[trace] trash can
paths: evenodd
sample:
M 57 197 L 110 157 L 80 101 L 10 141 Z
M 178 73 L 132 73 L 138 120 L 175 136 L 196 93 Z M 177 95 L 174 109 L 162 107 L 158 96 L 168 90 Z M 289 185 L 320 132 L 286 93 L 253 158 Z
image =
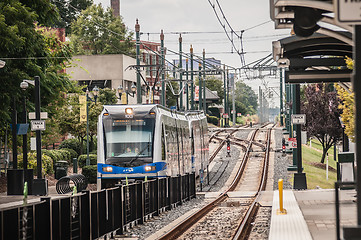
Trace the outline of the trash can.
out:
M 68 165 L 67 161 L 57 161 L 55 164 L 55 179 L 59 180 L 62 177 L 67 176 L 67 173 Z

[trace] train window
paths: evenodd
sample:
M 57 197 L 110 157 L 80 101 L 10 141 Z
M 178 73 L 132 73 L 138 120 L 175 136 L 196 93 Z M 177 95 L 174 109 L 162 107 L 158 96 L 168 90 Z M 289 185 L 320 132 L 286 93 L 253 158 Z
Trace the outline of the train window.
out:
M 112 119 L 104 119 L 104 124 L 106 147 L 107 151 L 106 154 L 107 158 L 128 158 L 141 157 L 152 157 L 153 140 L 153 136 L 155 121 L 155 119 L 145 119 L 141 120 L 129 119 L 124 120 L 120 119 Z

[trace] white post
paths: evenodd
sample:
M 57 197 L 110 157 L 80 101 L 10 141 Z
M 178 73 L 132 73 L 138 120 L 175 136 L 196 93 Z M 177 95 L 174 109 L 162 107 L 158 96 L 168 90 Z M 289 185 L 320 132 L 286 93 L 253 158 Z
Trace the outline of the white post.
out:
M 326 165 L 326 180 L 328 180 L 328 154 L 327 152 Z

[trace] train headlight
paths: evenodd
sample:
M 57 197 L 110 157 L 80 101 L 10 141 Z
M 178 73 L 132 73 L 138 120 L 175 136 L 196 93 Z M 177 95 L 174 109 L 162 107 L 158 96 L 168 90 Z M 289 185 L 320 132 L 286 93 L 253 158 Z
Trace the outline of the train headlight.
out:
M 108 167 L 103 167 L 103 172 L 113 172 L 113 167 L 107 166 Z
M 126 107 L 125 112 L 127 115 L 132 115 L 133 113 L 133 109 L 131 108 L 127 108 Z
M 156 167 L 154 166 L 145 166 L 144 168 L 146 172 L 153 171 L 157 170 L 156 169 Z

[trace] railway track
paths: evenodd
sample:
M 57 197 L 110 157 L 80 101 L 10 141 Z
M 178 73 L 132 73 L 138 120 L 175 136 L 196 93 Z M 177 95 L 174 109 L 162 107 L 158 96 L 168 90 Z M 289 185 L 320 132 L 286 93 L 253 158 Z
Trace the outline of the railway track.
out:
M 230 138 L 233 144 L 239 144 L 244 145 L 245 149 L 238 171 L 230 186 L 215 199 L 166 234 L 161 237 L 160 239 L 219 239 L 244 239 L 249 234 L 252 224 L 250 224 L 256 216 L 259 206 L 258 202 L 261 192 L 265 189 L 267 176 L 270 145 L 271 128 L 265 130 L 255 129 L 248 141 L 232 138 L 230 133 L 225 136 Z M 242 191 L 245 189 L 250 192 L 255 192 L 246 196 L 231 197 L 241 189 Z M 220 146 L 225 139 L 218 134 L 212 138 L 215 139 L 220 138 Z M 260 170 L 260 174 L 255 174 L 252 165 L 256 165 Z M 251 180 L 255 175 L 260 176 L 258 181 Z M 250 182 L 257 182 L 254 186 L 250 186 Z M 264 140 L 255 139 L 257 135 Z

